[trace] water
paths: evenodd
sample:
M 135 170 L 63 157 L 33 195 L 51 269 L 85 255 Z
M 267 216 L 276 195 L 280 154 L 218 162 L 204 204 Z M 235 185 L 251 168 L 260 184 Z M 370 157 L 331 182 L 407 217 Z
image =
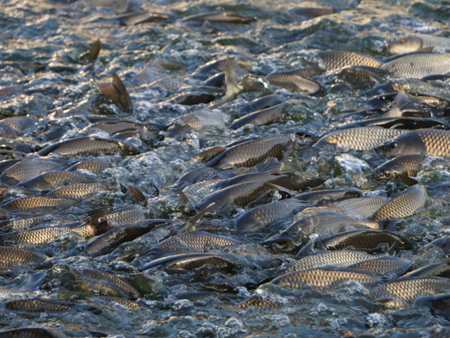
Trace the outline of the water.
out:
M 150 218 L 174 221 L 120 246 L 108 255 L 93 257 L 84 251 L 88 240 L 68 236 L 34 247 L 35 251 L 48 254 L 51 265 L 42 267 L 6 268 L 0 279 L 0 298 L 4 301 L 39 298 L 76 304 L 69 310 L 61 312 L 46 311 L 38 312 L 12 311 L 0 305 L 0 329 L 5 330 L 26 327 L 44 327 L 69 337 L 91 336 L 126 337 L 320 337 L 356 336 L 368 331 L 368 336 L 396 336 L 431 333 L 450 324 L 449 319 L 422 308 L 386 309 L 368 299 L 369 288 L 354 282 L 345 283 L 327 292 L 319 292 L 310 287 L 297 291 L 287 291 L 271 285 L 257 290 L 259 283 L 272 276 L 292 255 L 272 252 L 259 245 L 270 233 L 239 235 L 234 232 L 234 220 L 249 208 L 232 209 L 230 218 L 220 215 L 207 215 L 200 229 L 239 240 L 245 244 L 223 248 L 212 245 L 210 252 L 233 254 L 240 259 L 236 269 L 229 270 L 204 267 L 185 272 L 167 271 L 161 268 L 139 271 L 153 257 L 152 247 L 173 235 L 176 227 L 196 215 L 193 207 L 180 199 L 176 182 L 183 175 L 204 165 L 195 155 L 206 149 L 264 135 L 307 132 L 309 136 L 299 138 L 306 144 L 344 122 L 347 114 L 371 108 L 365 92 L 388 80 L 376 76 L 363 83 L 350 81 L 353 76 L 337 71 L 318 77 L 325 93 L 310 96 L 268 86 L 264 76 L 272 72 L 324 66 L 313 54 L 319 50 L 339 50 L 365 53 L 381 60 L 387 56 L 386 43 L 393 38 L 415 33 L 448 36 L 448 3 L 443 1 L 328 1 L 326 5 L 336 8 L 336 13 L 309 19 L 291 14 L 291 8 L 322 6 L 316 2 L 268 1 L 130 1 L 126 7 L 113 0 L 63 1 L 0 0 L 0 113 L 1 117 L 28 116 L 37 124 L 16 138 L 2 138 L 2 149 L 17 151 L 1 153 L 2 159 L 33 157 L 46 145 L 83 136 L 110 138 L 107 132 L 91 127 L 96 123 L 88 118 L 95 115 L 123 118 L 148 125 L 149 133 L 119 136 L 120 141 L 139 150 L 140 154 L 133 156 L 112 155 L 112 167 L 90 177 L 107 182 L 109 187 L 60 212 L 51 210 L 34 213 L 9 212 L 9 220 L 49 213 L 37 226 L 52 226 L 84 221 L 87 211 L 102 207 L 113 209 L 135 204 Z M 371 170 L 387 159 L 373 152 L 354 152 L 345 147 L 339 149 L 342 155 L 305 146 L 300 147 L 283 161 L 279 170 L 295 170 L 305 177 L 319 176 L 325 180 L 324 189 L 355 187 L 366 192 L 392 195 L 405 188 L 400 182 L 374 181 Z M 439 249 L 424 250 L 422 245 L 447 234 L 448 187 L 433 192 L 425 208 L 402 223 L 401 233 L 416 245 L 417 251 L 401 251 L 398 256 L 414 260 L 414 268 L 447 259 Z M 258 85 L 256 90 L 247 87 L 231 99 L 220 99 L 219 89 L 212 92 L 217 97 L 211 104 L 181 105 L 171 101 L 175 96 L 197 90 L 211 92 L 211 88 L 200 88 L 203 80 L 225 68 L 197 71 L 204 63 L 233 56 L 242 58 L 237 74 Z M 264 126 L 248 126 L 229 131 L 224 124 L 254 110 L 248 102 L 273 93 L 279 95 L 294 106 L 282 122 Z M 73 273 L 87 268 L 109 272 L 122 277 L 140 292 L 141 297 L 133 304 L 106 297 L 105 291 L 90 285 L 83 287 L 83 273 Z M 134 114 L 124 113 L 122 108 L 101 95 L 99 84 L 110 83 L 112 73 L 117 73 L 130 93 L 134 108 Z M 190 26 L 180 21 L 185 16 L 214 11 L 227 11 L 258 19 L 248 24 L 235 24 L 208 22 Z M 213 111 L 216 119 L 202 126 L 165 137 L 166 128 L 188 113 Z M 167 13 L 168 18 L 131 26 L 120 26 L 119 15 L 137 11 Z M 449 179 L 449 167 L 444 163 L 435 168 L 428 164 L 418 175 L 419 181 L 429 187 Z M 448 81 L 433 81 L 414 89 L 450 98 Z M 212 187 L 207 181 L 194 184 L 186 189 L 188 200 L 198 203 Z M 238 174 L 261 171 L 271 166 L 270 161 L 248 169 L 244 168 L 213 174 L 210 178 L 228 178 Z M 100 54 L 92 69 L 82 56 L 97 38 L 103 43 Z M 120 185 L 138 187 L 145 194 L 146 202 L 137 202 L 121 190 Z M 238 306 L 257 294 L 275 306 Z M 25 196 L 26 192 L 10 188 L 2 197 L 3 203 Z M 48 155 L 50 159 L 59 160 L 67 167 L 85 158 Z M 255 203 L 251 207 L 282 198 L 276 194 Z M 168 76 L 178 77 L 174 82 L 150 83 Z M 213 296 L 198 293 L 221 289 Z

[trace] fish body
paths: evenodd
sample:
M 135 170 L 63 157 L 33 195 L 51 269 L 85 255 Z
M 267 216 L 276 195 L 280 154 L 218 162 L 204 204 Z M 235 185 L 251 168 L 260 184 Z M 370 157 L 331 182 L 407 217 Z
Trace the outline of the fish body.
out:
M 361 219 L 365 219 L 370 217 L 378 210 L 386 204 L 389 200 L 388 198 L 381 196 L 375 196 L 373 197 L 364 197 L 348 199 L 344 201 L 334 204 L 339 208 L 343 210 L 347 214 L 356 218 Z
M 40 299 L 23 299 L 21 300 L 17 300 L 6 302 L 5 306 L 9 310 L 15 311 L 38 312 L 56 312 L 69 311 L 70 307 L 62 303 L 48 300 Z
M 66 208 L 76 203 L 76 200 L 67 198 L 56 197 L 38 196 L 31 196 L 13 200 L 5 204 L 3 207 L 8 210 L 23 211 L 28 212 L 40 209 L 57 209 Z
M 60 338 L 65 336 L 55 331 L 43 328 L 20 328 L 22 329 L 17 329 L 5 331 L 0 331 L 0 338 Z
M 167 268 L 173 269 L 190 270 L 206 265 L 209 265 L 213 267 L 233 269 L 237 266 L 232 256 L 223 254 L 194 253 L 189 253 L 187 254 L 181 254 L 169 256 L 157 259 L 152 261 L 148 263 L 143 266 L 142 270 L 146 270 L 160 265 L 164 265 Z
M 14 185 L 21 182 L 25 181 L 37 176 L 48 172 L 55 171 L 63 169 L 63 167 L 60 163 L 53 161 L 37 159 L 25 159 L 8 168 L 0 176 L 0 181 L 7 185 Z
M 355 150 L 368 151 L 388 141 L 408 132 L 409 131 L 394 129 L 387 129 L 379 127 L 359 127 L 355 128 L 341 130 L 337 130 L 326 135 L 316 142 L 313 146 L 317 148 L 330 148 L 338 146 L 347 145 Z
M 82 137 L 64 141 L 63 141 L 50 145 L 38 152 L 39 156 L 46 156 L 52 153 L 61 155 L 62 156 L 71 156 L 86 155 L 90 154 L 94 155 L 103 154 L 111 154 L 118 153 L 124 155 L 137 154 L 136 150 L 115 140 L 97 138 L 93 137 Z
M 103 191 L 107 191 L 107 188 L 104 182 L 82 182 L 79 183 L 61 187 L 53 190 L 49 192 L 46 196 L 51 196 L 69 198 L 73 198 L 77 199 L 86 198 L 93 196 Z
M 49 173 L 43 174 L 26 181 L 17 184 L 18 187 L 23 187 L 28 189 L 43 190 L 51 190 L 70 184 L 74 184 L 89 181 L 91 180 L 85 175 L 69 171 L 55 171 Z
M 344 268 L 339 269 L 323 267 L 314 269 L 292 272 L 278 277 L 271 281 L 272 284 L 276 284 L 282 287 L 293 288 L 301 288 L 307 285 L 310 285 L 319 288 L 326 288 L 335 286 L 348 281 L 355 281 L 364 284 L 372 284 L 377 282 L 380 280 L 380 276 L 374 273 L 367 271 Z
M 27 250 L 19 248 L 11 247 L 2 247 L 0 250 L 0 265 L 5 266 L 12 267 L 20 265 L 27 264 L 39 263 L 44 262 L 47 258 L 45 255 Z
M 265 226 L 290 217 L 305 207 L 305 204 L 301 201 L 293 199 L 288 199 L 286 200 L 278 201 L 249 210 L 237 218 L 236 223 L 237 231 L 242 232 L 250 232 L 261 231 Z
M 365 230 L 355 230 L 357 231 L 352 231 L 322 238 L 321 241 L 328 250 L 344 250 L 349 248 L 365 250 L 373 250 L 378 249 L 380 245 L 384 244 L 390 247 L 395 244 L 397 249 L 412 249 L 412 244 L 400 235 L 387 231 Z
M 281 104 L 261 110 L 245 115 L 240 118 L 235 120 L 229 127 L 231 129 L 237 129 L 249 124 L 257 126 L 267 125 L 281 121 L 285 114 L 287 110 L 293 106 L 288 103 L 281 103 Z
M 409 188 L 403 192 L 393 198 L 383 206 L 379 210 L 375 212 L 371 218 L 373 220 L 383 220 L 398 219 L 410 216 L 416 214 L 425 204 L 428 196 L 425 187 L 421 185 L 416 185 Z
M 295 196 L 293 198 L 303 201 L 311 203 L 323 203 L 337 201 L 342 199 L 355 198 L 362 196 L 359 191 L 352 189 L 341 189 L 339 190 L 321 190 L 305 192 Z
M 402 155 L 395 158 L 386 162 L 374 169 L 376 177 L 381 178 L 395 178 L 401 176 L 409 176 L 407 177 L 415 176 L 421 169 L 427 156 L 428 155 L 415 154 L 410 155 Z
M 362 262 L 354 263 L 348 267 L 355 269 L 368 270 L 376 272 L 391 277 L 397 277 L 401 275 L 407 271 L 412 265 L 411 261 L 399 258 L 387 256 L 379 257 L 374 256 L 377 258 L 371 260 L 367 260 Z
M 371 255 L 364 252 L 345 250 L 341 251 L 320 252 L 312 255 L 310 255 L 302 258 L 287 267 L 284 271 L 284 273 L 288 273 L 303 270 L 307 270 L 327 266 L 331 266 L 339 268 L 349 267 L 349 266 L 363 262 L 374 260 L 380 257 L 376 255 Z
M 124 225 L 131 224 L 146 220 L 145 215 L 141 209 L 135 205 L 130 206 L 122 208 L 111 211 L 106 214 L 106 219 L 110 222 L 112 221 L 115 225 L 119 226 Z
M 197 14 L 183 18 L 178 22 L 183 25 L 188 25 L 194 23 L 202 24 L 205 21 L 212 23 L 223 23 L 242 24 L 246 24 L 256 20 L 256 17 L 246 17 L 236 14 L 232 12 L 211 12 L 205 13 Z
M 450 47 L 450 38 L 432 36 L 422 35 L 409 35 L 401 38 L 388 44 L 388 52 L 392 54 L 402 54 L 414 52 L 419 51 L 431 51 L 436 47 L 440 48 L 449 49 Z
M 445 130 L 423 129 L 415 130 L 396 137 L 377 147 L 376 150 L 390 156 L 395 156 L 416 154 L 423 155 L 431 155 L 445 158 L 450 157 L 450 131 Z
M 85 170 L 92 173 L 97 175 L 103 173 L 103 171 L 111 166 L 111 160 L 107 157 L 99 157 L 101 158 L 96 158 L 80 162 L 73 165 L 67 169 L 65 170 L 70 171 L 83 171 Z
M 316 53 L 316 57 L 320 58 L 323 62 L 327 71 L 331 71 L 340 69 L 352 66 L 361 66 L 378 67 L 383 63 L 375 59 L 354 52 L 342 51 L 324 51 Z
M 435 263 L 427 265 L 416 270 L 412 271 L 402 277 L 421 277 L 432 276 L 437 277 L 450 278 L 450 263 L 448 262 L 438 262 L 440 263 Z
M 275 73 L 268 76 L 267 75 L 267 79 L 272 86 L 278 86 L 286 89 L 293 92 L 299 92 L 311 95 L 315 94 L 321 90 L 321 87 L 319 83 L 315 81 L 299 75 L 294 72 L 296 71 L 288 71 L 286 72 Z
M 419 79 L 429 76 L 436 75 L 442 75 L 450 72 L 450 53 L 413 53 L 411 54 L 407 54 L 394 59 L 381 65 L 380 68 L 389 71 L 393 76 Z

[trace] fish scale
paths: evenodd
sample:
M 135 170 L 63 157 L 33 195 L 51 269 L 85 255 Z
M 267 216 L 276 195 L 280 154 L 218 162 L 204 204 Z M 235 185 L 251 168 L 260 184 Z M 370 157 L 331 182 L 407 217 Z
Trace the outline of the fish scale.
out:
M 351 268 L 355 269 L 368 270 L 383 274 L 395 274 L 393 275 L 398 276 L 406 272 L 411 266 L 413 262 L 406 260 L 394 257 L 387 256 L 381 257 L 376 257 L 375 255 L 375 259 L 365 261 L 356 263 L 349 266 Z
M 62 198 L 58 197 L 36 196 L 29 196 L 31 197 L 20 198 L 7 203 L 3 207 L 6 209 L 10 210 L 31 211 L 35 209 L 44 208 L 52 208 L 67 207 L 76 203 L 75 199 Z
M 300 92 L 308 94 L 314 94 L 318 92 L 321 88 L 319 84 L 315 81 L 308 79 L 298 75 L 287 72 L 285 73 L 279 73 L 270 75 L 266 78 L 272 86 L 278 86 L 289 90 L 293 92 Z
M 360 127 L 358 128 L 354 128 L 334 131 L 326 135 L 314 144 L 314 147 L 322 148 L 329 146 L 347 145 L 356 150 L 371 150 L 389 140 L 393 139 L 398 136 L 406 133 L 409 131 L 394 129 L 387 129 L 379 127 Z
M 78 173 L 67 171 L 56 171 L 40 175 L 24 182 L 19 183 L 17 186 L 23 187 L 31 189 L 44 190 L 52 190 L 68 184 L 72 184 L 89 181 L 89 180 L 85 175 Z
M 297 288 L 301 288 L 307 284 L 320 288 L 332 286 L 347 281 L 355 281 L 364 284 L 374 283 L 380 280 L 380 276 L 367 272 L 352 271 L 348 269 L 344 269 L 340 270 L 336 269 L 318 268 L 317 269 L 303 270 L 290 273 L 278 277 L 271 282 L 272 284 L 276 284 L 282 287 Z
M 112 274 L 107 272 L 91 269 L 84 269 L 80 275 L 81 279 L 86 278 L 93 281 L 97 287 L 103 288 L 107 289 L 109 294 L 116 296 L 121 296 L 120 292 L 131 297 L 138 298 L 140 297 L 140 293 L 132 286 L 126 282 Z
M 38 263 L 42 262 L 46 260 L 46 256 L 42 254 L 23 249 L 12 247 L 4 247 L 0 249 L 0 264 L 3 266 L 14 266 L 22 264 L 31 263 Z
M 239 242 L 228 238 L 216 235 L 206 233 L 192 232 L 190 233 L 182 234 L 165 240 L 160 243 L 157 247 L 159 251 L 170 252 L 174 252 L 178 251 L 183 248 L 183 244 L 187 245 L 189 248 L 199 252 L 203 252 L 209 246 L 213 245 L 217 245 L 223 247 L 233 245 L 239 243 Z
M 106 191 L 106 185 L 102 182 L 93 182 L 91 183 L 80 183 L 67 186 L 61 187 L 52 191 L 47 194 L 47 196 L 57 196 L 71 198 L 86 198 L 96 194 L 102 191 Z
M 388 71 L 393 75 L 399 77 L 414 78 L 419 79 L 427 76 L 436 75 L 441 75 L 450 72 L 450 53 L 415 53 L 401 56 L 380 66 L 380 68 Z
M 321 253 L 319 253 L 301 258 L 296 262 L 290 265 L 286 268 L 285 273 L 296 272 L 294 271 L 305 270 L 316 268 L 323 266 L 343 267 L 347 267 L 357 263 L 364 262 L 371 260 L 375 260 L 381 256 L 371 255 L 364 252 L 341 250 L 343 251 L 336 251 Z
M 415 176 L 422 167 L 427 155 L 418 155 L 414 154 L 412 155 L 402 155 L 384 163 L 375 169 L 375 172 L 378 177 L 382 176 L 387 177 L 395 177 L 399 175 Z
M 450 290 L 450 280 L 437 277 L 419 277 L 415 278 L 403 278 L 392 281 L 380 286 L 375 290 L 373 291 L 371 296 L 376 299 L 383 298 L 397 297 L 407 302 L 410 302 L 421 296 L 432 295 L 445 292 Z
M 367 218 L 371 216 L 384 205 L 388 202 L 388 198 L 381 196 L 375 196 L 373 197 L 363 197 L 350 199 L 334 204 L 338 207 L 344 210 L 348 214 L 359 219 L 363 219 Z
M 426 204 L 427 195 L 425 187 L 416 185 L 409 188 L 405 191 L 399 195 L 393 198 L 377 211 L 375 213 L 372 217 L 373 220 L 385 220 L 402 218 L 410 216 L 415 214 L 421 208 Z
M 315 56 L 322 59 L 327 71 L 335 70 L 351 66 L 357 66 L 355 65 L 374 67 L 378 67 L 383 63 L 370 57 L 364 56 L 353 52 L 341 51 L 327 51 L 325 52 L 318 52 Z
M 10 310 L 16 311 L 39 312 L 48 312 L 46 311 L 52 312 L 69 311 L 70 307 L 65 305 L 54 302 L 44 300 L 34 299 L 26 299 L 20 300 L 10 301 L 6 303 L 6 308 Z

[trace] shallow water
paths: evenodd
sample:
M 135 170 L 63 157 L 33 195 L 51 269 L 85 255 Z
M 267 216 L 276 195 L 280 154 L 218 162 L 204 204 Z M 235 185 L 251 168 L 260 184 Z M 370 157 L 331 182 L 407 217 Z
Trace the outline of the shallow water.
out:
M 450 326 L 450 319 L 422 308 L 386 309 L 368 298 L 369 288 L 351 281 L 323 293 L 308 287 L 299 291 L 287 291 L 273 285 L 256 290 L 261 281 L 273 275 L 293 255 L 273 253 L 259 244 L 271 233 L 239 235 L 234 232 L 234 219 L 252 207 L 280 199 L 279 193 L 245 207 L 232 209 L 227 215 L 208 215 L 201 229 L 239 240 L 245 244 L 222 248 L 213 245 L 210 251 L 234 254 L 242 259 L 233 270 L 201 268 L 181 273 L 157 268 L 141 271 L 142 266 L 153 259 L 151 248 L 175 233 L 176 227 L 194 216 L 196 212 L 180 199 L 176 182 L 185 173 L 205 165 L 195 156 L 205 149 L 268 134 L 306 133 L 317 138 L 343 122 L 334 122 L 338 117 L 370 108 L 367 91 L 388 80 L 376 79 L 360 87 L 337 71 L 316 78 L 324 86 L 324 93 L 312 96 L 268 86 L 255 91 L 243 91 L 231 99 L 216 98 L 211 104 L 183 105 L 170 101 L 174 96 L 194 90 L 218 70 L 198 72 L 199 67 L 210 61 L 235 56 L 250 58 L 246 68 L 256 82 L 263 83 L 266 74 L 300 68 L 323 67 L 323 62 L 313 56 L 317 50 L 337 50 L 361 52 L 381 60 L 389 56 L 385 47 L 389 40 L 408 34 L 421 33 L 448 37 L 449 4 L 445 1 L 326 1 L 338 12 L 310 19 L 293 15 L 289 10 L 296 7 L 322 7 L 318 3 L 307 1 L 132 1 L 124 12 L 153 11 L 168 15 L 168 19 L 122 27 L 117 17 L 121 15 L 114 0 L 68 1 L 50 1 L 0 0 L 0 117 L 29 115 L 36 124 L 32 129 L 15 138 L 2 138 L 2 148 L 19 152 L 2 154 L 2 159 L 38 157 L 36 153 L 47 145 L 81 136 L 108 138 L 106 131 L 94 128 L 88 116 L 97 115 L 125 118 L 146 124 L 153 133 L 121 138 L 122 142 L 139 150 L 138 156 L 111 156 L 114 165 L 91 178 L 107 182 L 107 188 L 61 211 L 9 212 L 8 219 L 13 220 L 40 214 L 49 214 L 36 226 L 51 226 L 84 221 L 87 211 L 101 207 L 114 209 L 136 204 L 143 210 L 147 218 L 174 221 L 117 248 L 107 255 L 92 257 L 85 252 L 87 240 L 67 236 L 32 249 L 50 256 L 50 266 L 5 270 L 0 277 L 0 301 L 39 297 L 87 306 L 60 312 L 17 312 L 0 305 L 0 329 L 5 330 L 26 327 L 46 327 L 69 337 L 93 336 L 200 337 L 324 337 L 355 336 L 368 332 L 368 336 L 387 337 L 429 333 L 441 326 Z M 359 188 L 368 196 L 385 195 L 391 196 L 406 188 L 401 182 L 373 180 L 372 170 L 388 158 L 372 151 L 358 152 L 342 149 L 343 154 L 318 150 L 307 145 L 298 148 L 283 161 L 281 170 L 296 170 L 303 177 L 319 176 L 325 180 L 322 189 Z M 432 197 L 418 214 L 403 221 L 399 231 L 417 247 L 414 251 L 400 251 L 399 257 L 413 260 L 415 268 L 448 259 L 440 249 L 424 249 L 424 244 L 448 234 L 448 187 L 429 192 Z M 213 122 L 201 130 L 188 130 L 184 134 L 166 138 L 164 128 L 186 114 L 198 111 L 223 112 L 226 125 L 236 118 L 253 111 L 247 102 L 270 94 L 278 94 L 293 105 L 285 121 L 265 126 L 246 126 L 233 131 L 224 127 L 224 121 Z M 88 268 L 114 273 L 130 282 L 141 295 L 134 307 L 106 298 L 99 289 L 78 287 L 83 272 L 77 278 L 73 272 Z M 112 73 L 117 73 L 129 91 L 135 112 L 131 115 L 101 95 L 99 84 L 110 83 Z M 246 24 L 205 23 L 198 25 L 185 25 L 179 20 L 190 15 L 215 11 L 230 11 L 243 16 L 255 17 L 256 21 Z M 449 165 L 428 163 L 416 178 L 427 187 L 450 180 Z M 183 299 L 184 292 L 206 291 L 205 282 L 224 287 L 226 295 Z M 209 182 L 199 182 L 187 188 L 189 200 L 197 202 L 212 190 Z M 418 89 L 450 99 L 449 82 L 438 80 Z M 98 38 L 103 45 L 92 70 L 81 57 Z M 139 202 L 122 192 L 120 185 L 138 187 L 145 195 L 146 203 Z M 252 168 L 235 169 L 219 174 L 220 179 L 242 173 L 263 171 L 267 162 Z M 278 306 L 239 306 L 257 294 Z M 67 167 L 85 158 L 50 154 L 48 158 L 61 161 Z M 25 192 L 11 188 L 2 197 L 2 203 L 25 196 Z M 150 83 L 168 76 L 180 77 L 175 89 L 167 85 Z M 31 62 L 41 63 L 43 69 L 36 72 Z M 300 144 L 310 144 L 308 137 L 300 136 Z M 21 69 L 5 64 L 24 63 Z M 440 121 L 449 122 L 445 115 Z

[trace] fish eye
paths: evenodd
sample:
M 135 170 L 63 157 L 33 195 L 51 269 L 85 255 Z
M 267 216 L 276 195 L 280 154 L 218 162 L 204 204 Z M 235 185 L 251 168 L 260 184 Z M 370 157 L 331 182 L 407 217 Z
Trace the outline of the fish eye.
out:
M 398 40 L 399 43 L 403 43 L 406 41 L 404 40 L 406 39 L 402 38 Z
M 393 142 L 389 144 L 389 146 L 392 150 L 393 149 L 397 146 L 397 143 L 395 142 Z

